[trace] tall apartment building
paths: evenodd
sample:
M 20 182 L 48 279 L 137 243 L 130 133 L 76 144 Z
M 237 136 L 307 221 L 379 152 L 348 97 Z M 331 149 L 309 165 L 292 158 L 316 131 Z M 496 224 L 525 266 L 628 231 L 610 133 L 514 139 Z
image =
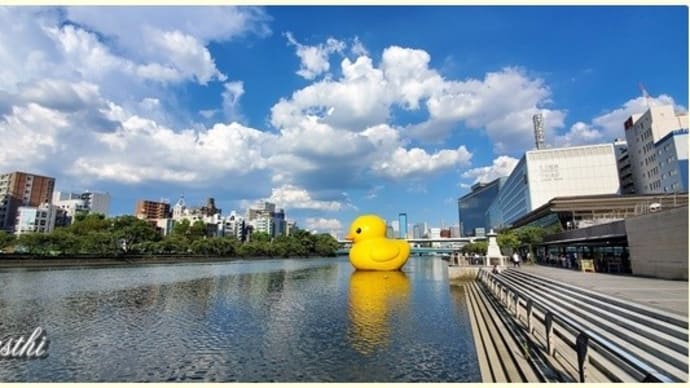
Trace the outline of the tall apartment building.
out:
M 45 203 L 51 203 L 52 196 L 55 184 L 55 178 L 21 172 L 13 172 L 0 175 L 0 228 L 13 233 L 16 221 L 18 209 L 21 206 L 37 207 Z
M 171 214 L 170 209 L 170 203 L 151 201 L 145 200 L 141 200 L 137 202 L 135 210 L 135 217 L 145 220 L 152 220 L 150 221 L 166 218 L 170 218 Z
M 676 114 L 673 106 L 652 106 L 645 113 L 633 115 L 625 121 L 624 125 L 632 174 L 636 194 L 660 193 L 664 192 L 662 184 L 662 166 L 660 165 L 659 152 L 657 145 L 665 136 L 674 131 L 688 128 L 688 113 Z
M 407 221 L 407 213 L 399 213 L 399 238 L 404 239 L 408 238 Z

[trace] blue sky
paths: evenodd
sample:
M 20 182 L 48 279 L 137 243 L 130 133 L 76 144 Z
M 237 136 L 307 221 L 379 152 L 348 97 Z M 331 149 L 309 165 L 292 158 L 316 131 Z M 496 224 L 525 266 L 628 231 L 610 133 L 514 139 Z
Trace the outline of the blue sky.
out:
M 273 7 L 12 7 L 0 9 L 0 164 L 0 171 L 22 170 L 56 177 L 58 191 L 108 191 L 113 198 L 111 214 L 131 213 L 137 199 L 169 199 L 173 204 L 181 193 L 192 206 L 213 197 L 224 212 L 241 211 L 257 200 L 273 200 L 303 227 L 323 231 L 344 231 L 358 213 L 373 212 L 391 220 L 406 211 L 410 223 L 427 222 L 435 226 L 457 223 L 457 200 L 473 183 L 508 174 L 521 155 L 533 146 L 531 115 L 539 111 L 545 115 L 547 142 L 551 147 L 606 142 L 623 136 L 622 123 L 629 115 L 646 109 L 638 84 L 643 83 L 655 104 L 672 104 L 682 111 L 688 107 L 688 11 L 686 7 L 521 7 L 277 6 Z

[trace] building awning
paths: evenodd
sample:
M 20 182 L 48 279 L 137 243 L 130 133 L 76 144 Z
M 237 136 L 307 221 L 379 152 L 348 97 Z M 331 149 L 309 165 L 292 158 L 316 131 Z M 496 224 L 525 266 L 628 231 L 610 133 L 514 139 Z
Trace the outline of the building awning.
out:
M 627 240 L 627 236 L 624 234 L 610 234 L 608 235 L 604 235 L 592 237 L 580 237 L 564 239 L 550 241 L 541 243 L 544 245 L 560 245 L 565 244 L 588 243 L 598 243 L 605 242 L 611 240 Z

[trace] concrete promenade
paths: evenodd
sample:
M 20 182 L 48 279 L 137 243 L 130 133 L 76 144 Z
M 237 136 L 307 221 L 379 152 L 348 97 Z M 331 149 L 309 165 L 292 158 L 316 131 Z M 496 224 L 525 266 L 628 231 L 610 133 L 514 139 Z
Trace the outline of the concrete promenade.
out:
M 562 268 L 538 265 L 529 265 L 523 264 L 520 269 L 521 271 L 548 278 L 575 286 L 602 293 L 615 298 L 626 300 L 688 317 L 688 282 L 648 278 L 626 275 L 621 275 L 585 272 Z

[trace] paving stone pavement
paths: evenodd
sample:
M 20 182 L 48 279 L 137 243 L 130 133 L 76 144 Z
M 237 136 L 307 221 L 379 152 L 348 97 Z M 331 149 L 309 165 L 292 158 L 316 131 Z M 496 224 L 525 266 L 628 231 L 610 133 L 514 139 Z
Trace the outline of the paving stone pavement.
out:
M 625 275 L 598 273 L 584 272 L 568 269 L 538 265 L 522 265 L 519 270 L 602 293 L 620 299 L 627 300 L 688 317 L 688 281 L 684 281 L 657 279 Z

